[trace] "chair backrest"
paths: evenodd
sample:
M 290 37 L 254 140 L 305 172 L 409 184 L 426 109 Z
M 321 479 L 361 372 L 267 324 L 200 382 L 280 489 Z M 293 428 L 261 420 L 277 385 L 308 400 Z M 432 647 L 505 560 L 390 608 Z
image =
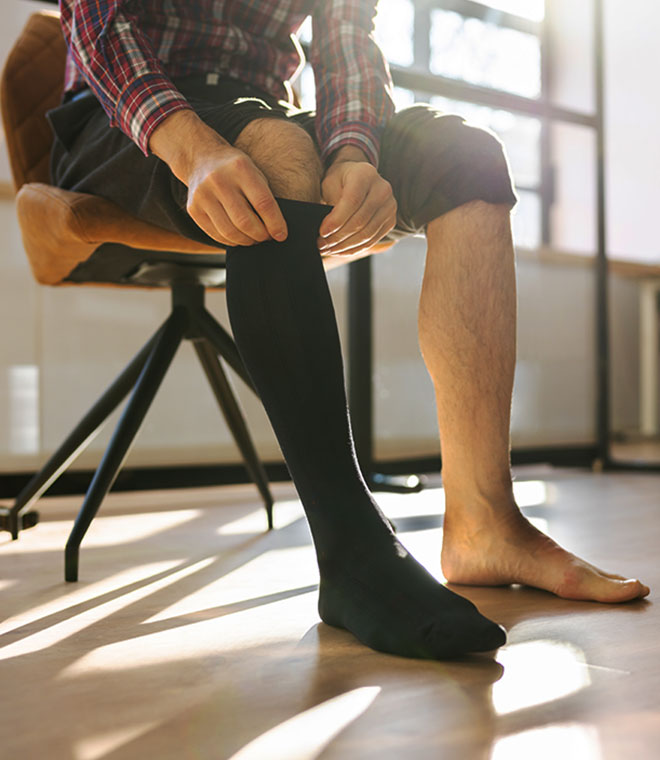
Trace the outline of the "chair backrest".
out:
M 25 184 L 31 182 L 49 182 L 49 161 L 53 138 L 50 126 L 45 117 L 46 112 L 59 104 L 62 97 L 66 50 L 57 12 L 40 12 L 32 15 L 8 56 L 0 81 L 0 104 L 7 148 L 15 186 L 17 190 Z

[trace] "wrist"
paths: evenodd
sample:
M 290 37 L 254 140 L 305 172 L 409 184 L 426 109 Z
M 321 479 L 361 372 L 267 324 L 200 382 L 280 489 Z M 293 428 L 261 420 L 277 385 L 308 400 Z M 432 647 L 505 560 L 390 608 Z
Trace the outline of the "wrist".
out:
M 198 115 L 191 109 L 184 109 L 176 112 L 164 119 L 152 133 L 149 140 L 149 148 L 152 153 L 162 159 L 170 168 L 175 176 L 187 185 L 196 163 L 202 156 L 206 156 L 212 151 L 231 145 L 216 132 L 202 121 Z
M 370 162 L 366 154 L 359 147 L 352 145 L 346 145 L 341 147 L 333 153 L 330 159 L 329 167 L 335 164 L 345 162 Z

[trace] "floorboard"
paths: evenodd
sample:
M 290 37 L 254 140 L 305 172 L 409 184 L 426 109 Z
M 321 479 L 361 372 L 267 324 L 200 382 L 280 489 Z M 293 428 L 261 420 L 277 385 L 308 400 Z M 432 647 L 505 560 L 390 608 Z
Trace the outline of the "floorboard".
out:
M 316 610 L 317 570 L 301 508 L 290 485 L 276 485 L 275 532 L 265 533 L 266 520 L 253 488 L 247 486 L 110 495 L 82 546 L 80 583 L 64 584 L 62 551 L 79 499 L 60 498 L 41 501 L 42 522 L 13 542 L 0 533 L 0 757 L 59 760 L 131 760 L 139 758 L 214 760 L 361 760 L 365 759 L 552 760 L 657 760 L 660 753 L 660 616 L 655 601 L 660 584 L 660 475 L 594 473 L 521 468 L 517 475 L 518 494 L 527 514 L 563 544 L 605 568 L 639 577 L 655 589 L 648 601 L 616 606 L 562 601 L 545 592 L 524 588 L 457 588 L 509 631 L 509 643 L 495 654 L 441 663 L 420 662 L 371 652 L 345 632 L 320 624 Z M 437 482 L 415 496 L 378 495 L 409 549 L 439 578 L 443 493 Z

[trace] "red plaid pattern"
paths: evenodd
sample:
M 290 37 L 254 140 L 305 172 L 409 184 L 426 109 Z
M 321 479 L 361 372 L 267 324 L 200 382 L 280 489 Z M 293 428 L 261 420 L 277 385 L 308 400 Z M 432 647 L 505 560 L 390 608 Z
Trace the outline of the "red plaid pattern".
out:
M 242 80 L 280 99 L 290 100 L 290 84 L 305 63 L 295 34 L 306 17 L 312 15 L 313 38 L 309 53 L 317 88 L 317 132 L 324 159 L 343 145 L 354 145 L 362 149 L 376 166 L 382 129 L 394 111 L 391 95 L 391 80 L 387 63 L 372 37 L 377 0 L 60 0 L 61 20 L 69 51 L 64 89 L 71 92 L 89 84 L 108 115 L 112 126 L 119 127 L 147 154 L 150 134 L 168 114 L 191 107 L 171 82 L 175 77 L 212 72 Z

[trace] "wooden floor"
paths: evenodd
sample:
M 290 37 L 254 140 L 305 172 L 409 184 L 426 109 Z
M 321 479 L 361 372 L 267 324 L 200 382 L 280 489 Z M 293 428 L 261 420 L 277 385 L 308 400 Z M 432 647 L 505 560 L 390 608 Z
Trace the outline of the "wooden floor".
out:
M 80 583 L 62 582 L 62 549 L 78 499 L 43 500 L 42 523 L 13 542 L 0 533 L 0 596 L 3 621 L 0 630 L 0 757 L 15 760 L 131 760 L 141 758 L 164 760 L 351 760 L 355 759 L 530 760 L 657 760 L 660 756 L 660 612 L 655 602 L 660 584 L 660 475 L 519 470 L 518 472 L 518 494 L 528 514 L 566 546 L 607 568 L 640 577 L 656 590 L 649 601 L 617 606 L 562 601 L 546 593 L 525 588 L 459 589 L 509 630 L 509 643 L 496 654 L 442 663 L 413 661 L 371 652 L 346 633 L 320 624 L 315 610 L 317 571 L 301 509 L 290 486 L 277 486 L 276 531 L 264 534 L 265 518 L 250 487 L 113 495 L 106 501 L 83 546 Z M 435 574 L 439 574 L 442 492 L 437 486 L 415 496 L 380 496 L 410 550 Z

